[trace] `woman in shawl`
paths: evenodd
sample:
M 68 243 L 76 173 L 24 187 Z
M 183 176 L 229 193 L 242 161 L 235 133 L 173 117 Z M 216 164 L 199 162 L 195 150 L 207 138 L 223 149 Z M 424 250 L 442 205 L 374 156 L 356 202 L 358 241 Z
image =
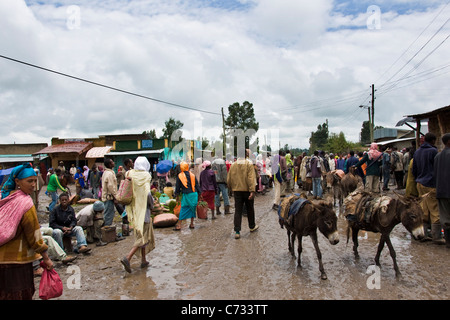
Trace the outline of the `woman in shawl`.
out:
M 36 173 L 29 163 L 15 167 L 12 171 L 7 181 L 4 185 L 1 191 L 0 210 L 0 300 L 9 299 L 32 299 L 35 290 L 33 272 L 33 261 L 42 259 L 48 270 L 53 268 L 53 263 L 48 256 L 47 251 L 48 247 L 44 242 L 41 235 L 39 222 L 37 216 L 36 209 L 30 196 L 31 193 L 35 190 L 37 178 Z
M 151 216 L 151 210 L 153 207 L 153 199 L 150 190 L 151 177 L 149 172 L 150 168 L 150 164 L 146 157 L 138 157 L 134 164 L 134 169 L 128 170 L 125 176 L 131 178 L 133 187 L 133 198 L 131 204 L 126 206 L 127 215 L 130 222 L 134 227 L 134 231 L 135 241 L 128 255 L 124 257 L 120 260 L 127 272 L 131 273 L 130 261 L 134 254 L 141 257 L 141 269 L 146 267 L 150 264 L 146 259 L 146 255 L 155 248 L 155 241 Z
M 197 180 L 194 174 L 189 171 L 189 165 L 185 162 L 181 162 L 180 167 L 181 173 L 177 176 L 175 192 L 175 199 L 180 193 L 182 197 L 181 202 L 181 208 L 178 221 L 174 229 L 177 231 L 181 230 L 181 220 L 191 219 L 191 222 L 189 228 L 194 229 L 194 219 L 196 216 L 196 209 L 198 201 L 198 195 L 200 191 Z
M 365 163 L 367 163 L 366 172 L 366 180 L 365 189 L 370 192 L 379 193 L 380 191 L 379 183 L 380 177 L 380 167 L 382 164 L 382 157 L 383 153 L 378 150 L 378 146 L 376 143 L 372 143 L 369 150 L 358 163 L 356 163 L 354 167 L 359 168 Z

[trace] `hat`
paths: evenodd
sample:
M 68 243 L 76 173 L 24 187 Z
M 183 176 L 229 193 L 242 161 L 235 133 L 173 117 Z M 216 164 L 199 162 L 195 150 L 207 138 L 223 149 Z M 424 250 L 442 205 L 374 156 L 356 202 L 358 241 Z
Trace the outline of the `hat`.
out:
M 106 210 L 105 209 L 104 203 L 101 201 L 96 201 L 93 206 L 93 210 L 97 212 L 102 211 Z
M 211 166 L 211 162 L 207 160 L 205 160 L 202 165 L 203 168 L 207 168 L 205 167 Z

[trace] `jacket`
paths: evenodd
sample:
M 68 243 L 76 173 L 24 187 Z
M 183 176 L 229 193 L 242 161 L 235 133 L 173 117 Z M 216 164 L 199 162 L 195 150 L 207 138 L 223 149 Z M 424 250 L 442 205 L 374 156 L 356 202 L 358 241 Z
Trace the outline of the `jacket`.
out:
M 254 168 L 253 164 L 250 160 L 239 158 L 236 162 L 232 164 L 229 170 L 227 177 L 227 183 L 229 190 L 236 191 L 255 192 L 256 181 L 256 177 Z
M 59 189 L 64 192 L 68 192 L 67 191 L 64 187 L 62 187 L 56 174 L 57 173 L 55 173 L 50 176 L 48 185 L 47 187 L 47 191 L 50 192 L 54 192 L 58 190 L 56 189 Z
M 381 158 L 377 159 L 369 159 L 367 152 L 360 161 L 356 164 L 355 163 L 355 167 L 359 168 L 360 167 L 365 163 L 367 163 L 366 172 L 366 176 L 379 176 L 380 174 L 380 167 L 382 163 Z
M 61 206 L 57 205 L 52 211 L 49 216 L 49 227 L 62 230 L 63 227 L 73 227 L 77 226 L 77 221 L 75 213 L 73 208 L 69 205 L 66 210 L 62 210 Z
M 108 168 L 106 168 L 103 173 L 102 176 L 102 201 L 113 200 L 116 198 L 117 190 L 117 179 L 115 174 L 113 170 Z
M 426 142 L 414 153 L 413 170 L 413 175 L 417 183 L 419 183 L 426 187 L 435 188 L 436 186 L 436 181 L 434 175 L 434 159 L 437 153 L 437 149 L 433 146 Z

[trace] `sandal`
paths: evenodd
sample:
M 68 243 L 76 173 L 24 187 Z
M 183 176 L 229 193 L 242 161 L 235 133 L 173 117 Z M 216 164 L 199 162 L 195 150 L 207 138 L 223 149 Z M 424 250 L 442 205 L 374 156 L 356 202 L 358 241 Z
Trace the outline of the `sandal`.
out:
M 141 263 L 140 267 L 142 268 L 146 268 L 149 264 L 149 262 L 147 261 L 142 263 Z
M 181 227 L 175 226 L 177 227 L 173 228 L 174 231 L 181 231 Z
M 195 227 L 192 223 L 189 227 L 190 229 L 194 229 Z
M 130 273 L 131 273 L 131 269 L 130 264 L 127 258 L 125 257 L 123 257 L 120 261 L 124 267 L 127 272 Z

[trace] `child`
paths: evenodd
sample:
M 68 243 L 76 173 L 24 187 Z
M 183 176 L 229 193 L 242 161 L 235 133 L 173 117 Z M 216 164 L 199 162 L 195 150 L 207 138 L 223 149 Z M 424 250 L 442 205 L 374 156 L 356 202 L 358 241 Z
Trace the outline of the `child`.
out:
M 171 182 L 167 182 L 166 187 L 164 189 L 164 193 L 168 195 L 167 196 L 171 199 L 173 199 L 174 189 Z

